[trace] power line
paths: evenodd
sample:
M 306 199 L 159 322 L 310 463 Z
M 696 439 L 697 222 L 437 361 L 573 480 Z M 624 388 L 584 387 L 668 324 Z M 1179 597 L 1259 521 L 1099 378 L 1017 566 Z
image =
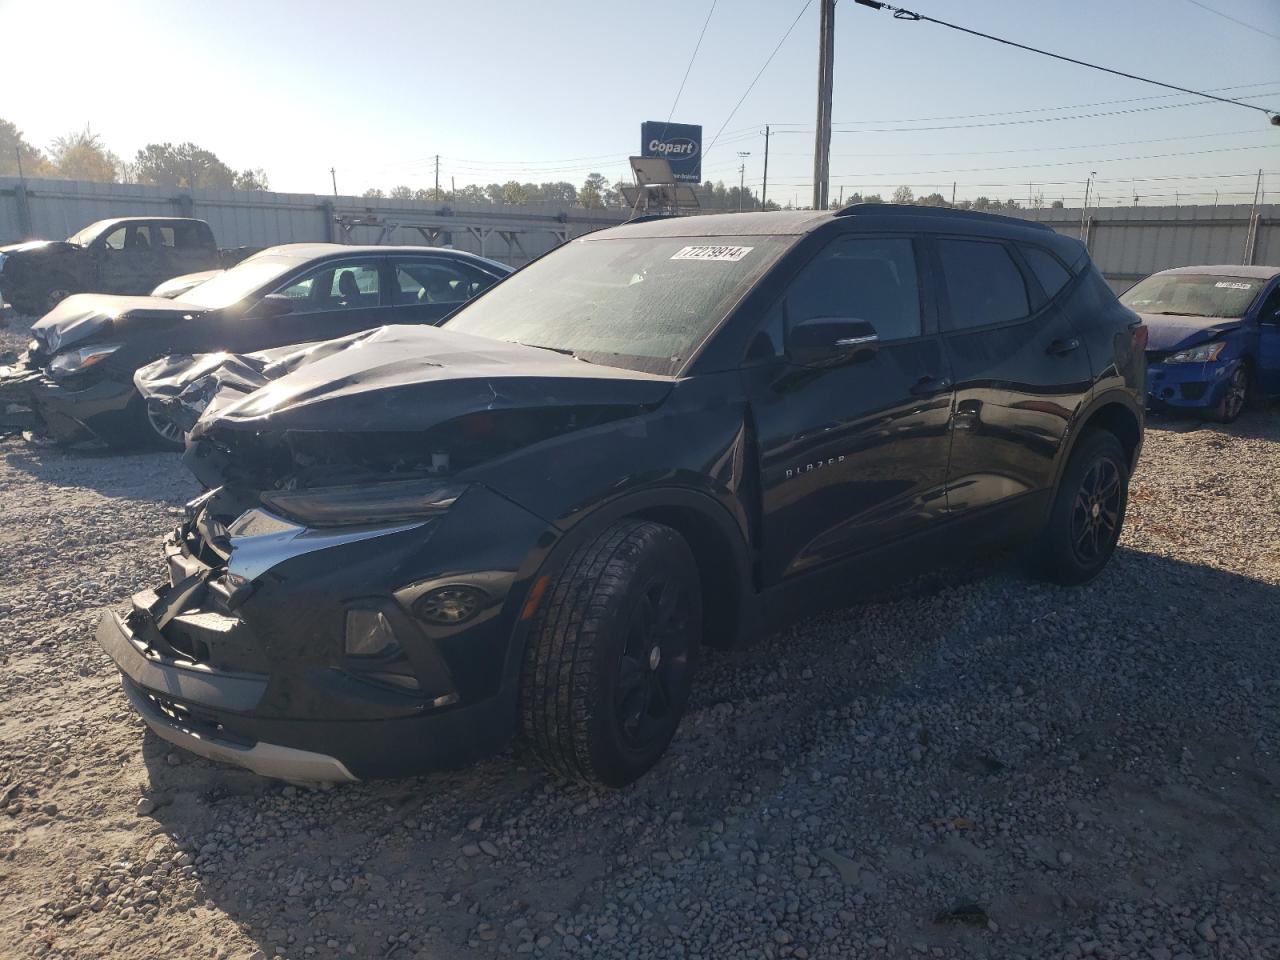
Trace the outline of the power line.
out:
M 886 9 L 891 11 L 895 19 L 928 22 L 1019 49 L 1129 79 L 1224 103 L 1262 112 L 1269 117 L 1273 124 L 1280 126 L 1280 115 L 1263 107 L 1172 84 L 1166 83 L 1037 48 L 931 17 L 875 0 L 854 0 L 858 4 L 878 10 Z
M 1192 4 L 1208 12 L 1235 23 L 1240 26 L 1273 39 L 1280 40 L 1280 34 L 1272 33 L 1216 9 L 1196 0 L 1187 0 Z
M 807 10 L 812 5 L 812 0 L 806 0 L 804 5 L 744 92 L 727 117 L 708 147 L 703 152 L 704 158 L 715 145 L 722 133 L 783 45 Z
M 1097 149 L 1120 146 L 1170 142 L 1183 142 L 1187 140 L 1259 134 L 1257 128 L 1243 130 L 1171 137 L 1087 144 L 1075 144 L 990 150 L 871 153 L 839 153 L 832 156 L 867 158 L 890 157 L 922 157 L 996 155 L 1018 153 L 1036 153 L 1069 150 Z M 774 156 L 786 156 L 807 157 L 812 154 L 805 152 L 783 152 L 775 151 Z
M 1093 107 L 1171 99 L 1180 94 L 1161 94 L 1139 97 L 1134 97 L 1065 105 L 993 111 L 981 113 L 908 118 L 889 118 L 834 122 L 839 126 L 882 123 L 915 123 L 975 119 L 1085 109 Z M 1280 86 L 1280 79 L 1252 83 L 1208 88 L 1210 92 L 1219 93 L 1231 91 Z M 809 121 L 799 122 L 770 121 L 772 127 L 810 127 L 805 132 L 813 132 Z M 731 136 L 740 133 L 754 133 L 758 128 L 758 124 L 728 131 Z M 1181 107 L 1203 105 L 1197 102 L 1168 105 L 1172 107 Z M 1268 92 L 1248 95 L 1254 97 L 1272 94 Z
M 680 85 L 670 110 L 664 129 L 664 136 L 673 116 L 693 65 L 710 21 L 716 6 L 717 0 L 713 0 L 704 22 Z

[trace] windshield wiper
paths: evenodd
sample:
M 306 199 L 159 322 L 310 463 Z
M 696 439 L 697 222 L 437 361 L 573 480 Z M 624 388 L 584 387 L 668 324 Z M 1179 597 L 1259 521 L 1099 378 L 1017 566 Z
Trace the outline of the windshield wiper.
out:
M 527 343 L 520 341 L 510 341 L 522 346 L 548 351 L 571 357 L 582 362 L 588 363 L 592 362 L 579 356 L 569 349 L 537 344 Z

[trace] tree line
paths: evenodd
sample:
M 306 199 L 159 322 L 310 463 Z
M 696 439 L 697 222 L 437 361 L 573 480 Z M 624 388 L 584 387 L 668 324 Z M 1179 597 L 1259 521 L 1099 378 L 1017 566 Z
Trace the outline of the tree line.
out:
M 152 185 L 177 188 L 268 190 L 268 175 L 260 168 L 236 171 L 209 150 L 192 143 L 150 143 L 139 150 L 132 161 L 124 161 L 106 147 L 99 135 L 86 128 L 55 138 L 45 150 L 31 144 L 13 123 L 0 118 L 0 176 L 22 176 Z

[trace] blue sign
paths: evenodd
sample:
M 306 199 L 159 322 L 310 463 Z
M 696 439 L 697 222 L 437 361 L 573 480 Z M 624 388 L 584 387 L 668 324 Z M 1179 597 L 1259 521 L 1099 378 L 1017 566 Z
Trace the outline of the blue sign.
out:
M 642 124 L 642 141 L 640 155 L 649 158 L 664 158 L 669 160 L 676 180 L 684 183 L 701 184 L 702 127 L 698 125 L 669 123 L 662 121 L 649 121 Z

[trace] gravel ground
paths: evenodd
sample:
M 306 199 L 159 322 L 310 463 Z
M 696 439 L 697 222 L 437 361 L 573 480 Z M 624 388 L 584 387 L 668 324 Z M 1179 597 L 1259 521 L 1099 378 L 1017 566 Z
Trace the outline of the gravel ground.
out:
M 1272 408 L 1225 428 L 1166 421 L 1151 423 L 1121 551 L 1098 582 L 1077 590 L 1029 582 L 1013 559 L 915 584 L 879 601 L 805 622 L 750 651 L 705 659 L 692 706 L 668 758 L 634 787 L 609 793 L 549 778 L 521 748 L 459 773 L 311 792 L 173 752 L 135 719 L 91 633 L 100 611 L 161 577 L 159 542 L 196 488 L 173 455 L 113 456 L 0 441 L 0 957 L 258 957 L 772 957 L 1280 957 L 1280 656 L 1280 412 Z M 0 330 L 0 350 L 26 338 Z

